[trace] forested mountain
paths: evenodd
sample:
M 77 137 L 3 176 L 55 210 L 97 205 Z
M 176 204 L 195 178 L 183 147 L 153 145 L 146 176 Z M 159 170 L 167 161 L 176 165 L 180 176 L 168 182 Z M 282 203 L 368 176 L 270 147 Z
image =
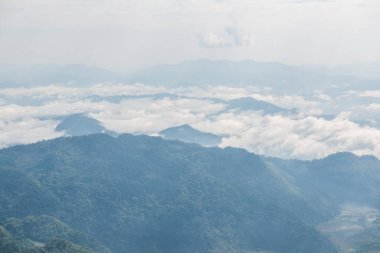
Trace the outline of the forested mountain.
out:
M 189 125 L 185 124 L 186 125 L 182 125 L 166 129 L 160 132 L 159 135 L 165 139 L 172 140 L 177 140 L 189 143 L 196 143 L 201 145 L 210 147 L 213 146 L 217 146 L 221 143 L 222 137 L 219 136 L 214 134 L 200 131 L 196 129 L 195 129 Z
M 98 133 L 106 133 L 115 137 L 117 134 L 105 128 L 99 121 L 88 116 L 83 114 L 73 114 L 62 118 L 61 122 L 56 126 L 55 131 L 63 132 L 65 136 L 77 136 L 93 134 Z
M 320 226 L 332 221 L 340 212 L 340 205 L 351 201 L 378 209 L 380 182 L 380 162 L 374 157 L 358 157 L 351 154 L 339 154 L 315 161 L 290 161 L 261 157 L 240 149 L 230 148 L 208 148 L 176 141 L 167 141 L 157 137 L 122 135 L 116 138 L 103 134 L 63 138 L 0 150 L 0 252 L 114 252 L 240 252 L 319 253 L 338 252 L 340 246 Z M 376 244 L 366 241 L 362 241 L 355 246 L 358 252 L 366 247 L 376 248 Z M 360 198 L 365 191 L 367 196 Z

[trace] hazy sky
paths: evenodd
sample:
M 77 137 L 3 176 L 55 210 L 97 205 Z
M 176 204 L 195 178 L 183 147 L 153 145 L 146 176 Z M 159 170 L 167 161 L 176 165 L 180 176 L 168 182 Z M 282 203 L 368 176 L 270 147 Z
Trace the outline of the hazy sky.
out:
M 0 64 L 13 64 L 56 63 L 63 64 L 80 63 L 99 66 L 117 70 L 133 70 L 146 66 L 162 63 L 171 63 L 200 58 L 223 59 L 252 59 L 262 61 L 275 61 L 293 64 L 337 64 L 359 62 L 380 62 L 380 0 L 375 0 L 0 0 Z

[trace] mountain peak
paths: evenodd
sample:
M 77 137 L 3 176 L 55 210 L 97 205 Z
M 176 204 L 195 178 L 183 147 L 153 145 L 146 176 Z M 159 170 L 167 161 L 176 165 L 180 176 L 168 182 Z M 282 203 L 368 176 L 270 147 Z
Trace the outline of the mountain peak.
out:
M 257 111 L 261 111 L 266 114 L 271 114 L 287 112 L 289 111 L 285 109 L 277 106 L 268 102 L 260 100 L 258 100 L 252 97 L 241 97 L 243 98 L 239 98 L 228 101 L 228 104 L 227 109 L 249 110 Z
M 66 117 L 56 126 L 55 130 L 60 132 L 64 131 L 65 135 L 72 136 L 86 135 L 96 133 L 102 133 L 106 132 L 106 130 L 98 120 L 94 119 L 83 114 L 73 114 Z
M 183 142 L 194 143 L 199 144 L 203 146 L 217 146 L 219 145 L 221 141 L 221 137 L 217 135 L 211 133 L 199 131 L 188 124 L 185 124 L 173 127 L 164 130 L 159 133 L 161 137 L 165 139 L 172 140 L 178 140 Z

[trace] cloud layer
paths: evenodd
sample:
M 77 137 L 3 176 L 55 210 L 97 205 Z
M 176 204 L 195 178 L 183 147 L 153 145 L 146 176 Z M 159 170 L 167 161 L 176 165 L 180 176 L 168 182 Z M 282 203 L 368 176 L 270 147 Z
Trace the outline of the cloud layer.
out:
M 65 87 L 57 85 L 33 88 L 0 89 L 1 110 L 0 115 L 0 147 L 5 147 L 10 145 L 35 142 L 41 140 L 55 138 L 63 135 L 53 130 L 59 121 L 57 117 L 77 113 L 85 113 L 103 123 L 106 128 L 121 133 L 143 134 L 154 135 L 166 128 L 187 123 L 198 129 L 223 136 L 221 147 L 240 147 L 259 154 L 284 158 L 312 159 L 322 157 L 340 151 L 349 151 L 358 154 L 371 154 L 380 158 L 380 129 L 356 123 L 351 119 L 355 111 L 346 110 L 329 119 L 324 116 L 326 109 L 333 107 L 331 103 L 336 102 L 334 106 L 338 106 L 340 99 L 342 104 L 362 98 L 362 93 L 356 92 L 326 101 L 325 97 L 316 96 L 313 100 L 298 96 L 287 95 L 279 96 L 255 87 L 235 88 L 222 86 L 206 87 L 192 87 L 173 89 L 147 86 L 142 84 L 130 85 L 100 85 L 86 87 Z M 226 104 L 229 100 L 244 97 L 250 97 L 268 102 L 286 108 L 297 108 L 298 113 L 288 114 L 266 114 L 261 111 L 239 110 L 228 110 Z M 379 103 L 369 102 L 358 107 L 361 115 L 379 110 Z

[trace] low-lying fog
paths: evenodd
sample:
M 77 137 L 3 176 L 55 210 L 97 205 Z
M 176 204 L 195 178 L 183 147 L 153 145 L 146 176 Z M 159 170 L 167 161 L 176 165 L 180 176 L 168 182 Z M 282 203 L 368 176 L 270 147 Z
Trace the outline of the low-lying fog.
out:
M 138 84 L 100 84 L 84 87 L 71 87 L 55 84 L 50 86 L 26 88 L 0 88 L 0 146 L 5 147 L 10 145 L 35 142 L 41 140 L 55 138 L 64 134 L 55 130 L 61 116 L 79 113 L 83 113 L 101 122 L 106 129 L 119 133 L 125 133 L 155 135 L 163 129 L 187 123 L 198 130 L 213 133 L 223 137 L 220 147 L 232 146 L 244 148 L 254 153 L 285 158 L 311 159 L 321 157 L 340 151 L 348 151 L 358 154 L 369 154 L 380 157 L 380 90 L 345 91 L 340 94 L 329 94 L 321 89 L 307 95 L 276 94 L 269 88 L 258 88 L 250 85 L 243 88 L 222 86 L 194 86 L 183 88 L 171 88 Z

